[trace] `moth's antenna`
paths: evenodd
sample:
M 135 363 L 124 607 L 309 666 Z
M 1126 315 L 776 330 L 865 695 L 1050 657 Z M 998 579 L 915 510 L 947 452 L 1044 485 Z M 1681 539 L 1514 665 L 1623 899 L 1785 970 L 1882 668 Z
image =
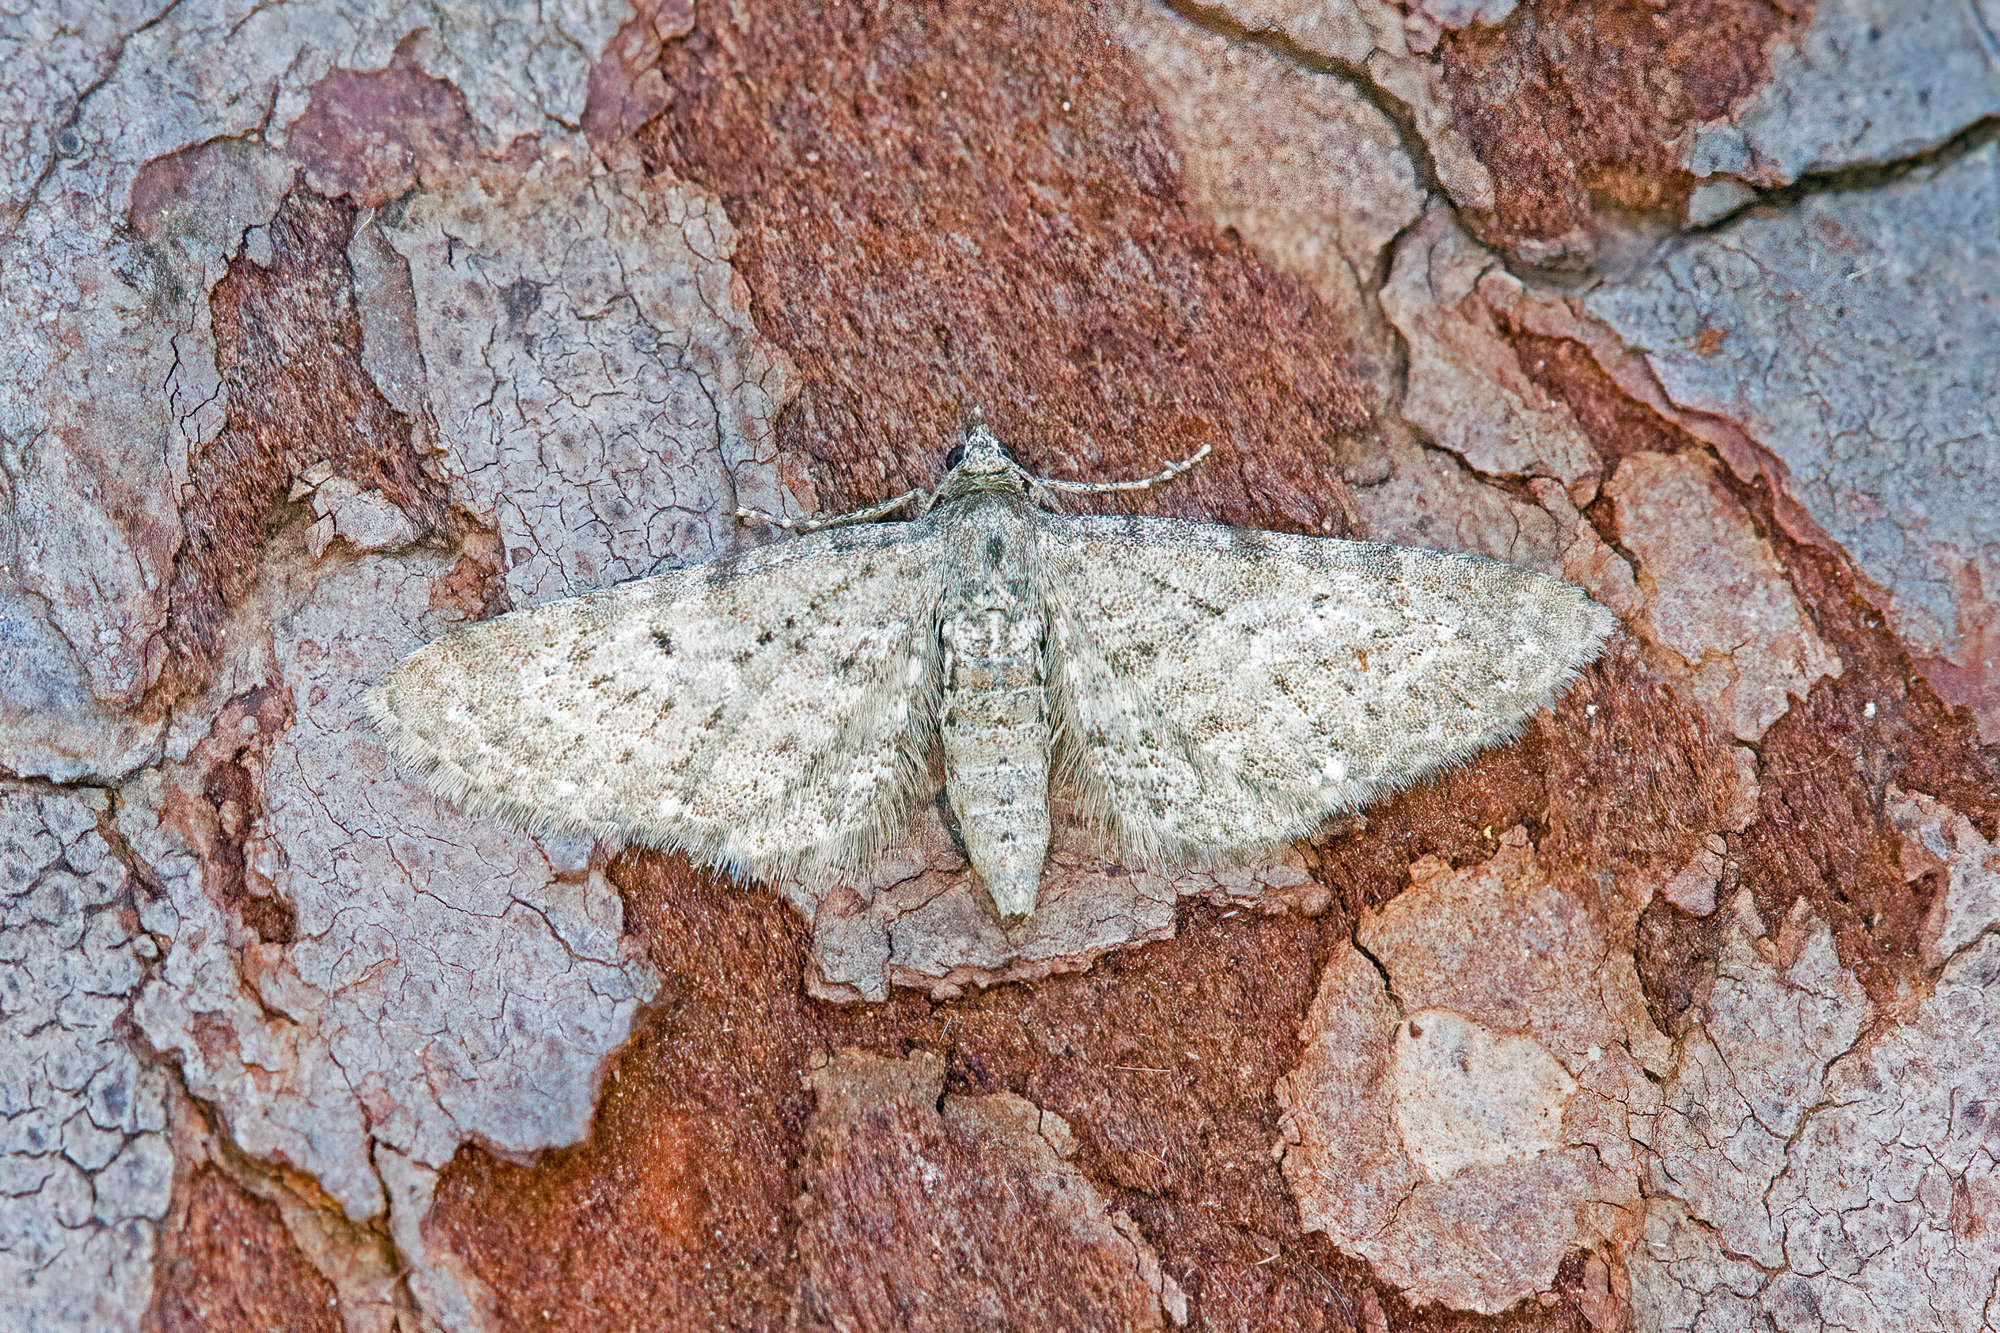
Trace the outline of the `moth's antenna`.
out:
M 1144 490 L 1172 479 L 1196 465 L 1211 452 L 1212 446 L 1205 442 L 1195 454 L 1179 462 L 1168 465 L 1159 474 L 1138 480 L 1103 482 L 1082 482 L 1036 477 L 1029 478 L 1034 484 L 1051 491 L 1067 494 L 1095 494 Z

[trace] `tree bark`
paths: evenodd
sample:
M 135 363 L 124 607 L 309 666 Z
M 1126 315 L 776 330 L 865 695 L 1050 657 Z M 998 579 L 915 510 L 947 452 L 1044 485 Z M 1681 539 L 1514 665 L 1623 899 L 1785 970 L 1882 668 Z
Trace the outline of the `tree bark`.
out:
M 19 1328 L 64 1329 L 1142 1328 L 1409 1330 L 1982 1329 L 1995 1319 L 2000 1197 L 1989 1123 L 2000 1067 L 2000 441 L 1987 381 L 2000 351 L 2000 87 L 1991 6 L 1844 0 L 1405 0 L 793 5 L 762 0 L 587 0 L 572 6 L 128 3 L 40 6 L 0 38 L 0 310 L 0 999 L 0 1283 Z M 1037 474 L 1136 478 L 1211 446 L 1187 476 L 1104 507 L 1483 554 L 1576 581 L 1620 618 L 1607 654 L 1520 736 L 1259 863 L 1164 875 L 1112 863 L 1064 806 L 1036 914 L 1003 927 L 935 810 L 867 877 L 829 890 L 729 882 L 672 856 L 524 833 L 434 799 L 370 727 L 363 695 L 399 657 L 454 626 L 771 540 L 734 512 L 834 513 L 930 484 L 974 407 Z

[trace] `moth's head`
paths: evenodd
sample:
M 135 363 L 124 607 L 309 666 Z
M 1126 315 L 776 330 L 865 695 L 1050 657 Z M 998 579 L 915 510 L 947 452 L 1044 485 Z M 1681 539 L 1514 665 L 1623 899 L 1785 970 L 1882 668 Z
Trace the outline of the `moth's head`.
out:
M 975 412 L 967 423 L 960 440 L 946 456 L 947 487 L 952 482 L 975 485 L 987 484 L 1024 475 L 1020 466 L 979 414 Z

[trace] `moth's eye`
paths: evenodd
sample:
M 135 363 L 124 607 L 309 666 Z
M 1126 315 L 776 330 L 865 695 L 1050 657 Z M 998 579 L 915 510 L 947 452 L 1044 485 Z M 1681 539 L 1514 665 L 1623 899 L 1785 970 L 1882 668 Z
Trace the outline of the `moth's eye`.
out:
M 961 443 L 952 448 L 945 458 L 944 470 L 949 471 L 959 466 L 965 457 L 965 445 Z

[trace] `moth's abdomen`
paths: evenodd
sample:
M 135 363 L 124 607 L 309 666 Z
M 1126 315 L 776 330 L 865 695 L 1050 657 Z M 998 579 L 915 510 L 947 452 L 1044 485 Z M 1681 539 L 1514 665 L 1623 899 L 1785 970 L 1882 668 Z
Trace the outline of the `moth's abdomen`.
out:
M 944 668 L 941 733 L 946 788 L 969 858 L 1004 917 L 1018 917 L 1032 910 L 1050 835 L 1048 799 L 1050 736 L 1045 687 L 1045 621 L 1038 608 L 1020 604 L 995 607 L 991 596 L 970 598 L 948 611 L 939 624 Z

